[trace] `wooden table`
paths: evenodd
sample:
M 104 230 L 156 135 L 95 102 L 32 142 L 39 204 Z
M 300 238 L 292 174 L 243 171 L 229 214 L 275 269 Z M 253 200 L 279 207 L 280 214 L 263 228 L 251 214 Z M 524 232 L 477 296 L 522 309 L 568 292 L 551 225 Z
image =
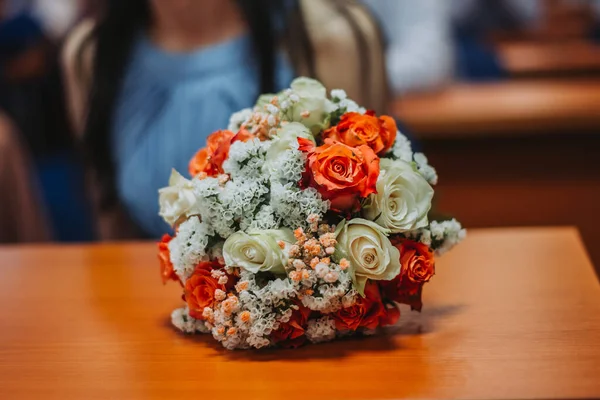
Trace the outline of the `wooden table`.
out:
M 211 398 L 312 399 L 427 397 L 432 398 L 555 398 L 600 397 L 600 288 L 575 228 L 523 229 L 472 230 L 464 244 L 438 262 L 437 275 L 425 291 L 425 309 L 421 315 L 404 309 L 400 324 L 379 336 L 305 347 L 295 351 L 227 352 L 207 337 L 189 337 L 176 333 L 169 325 L 168 314 L 180 304 L 178 286 L 161 286 L 153 244 L 56 247 L 12 247 L 0 249 L 0 398 L 5 399 L 172 399 Z

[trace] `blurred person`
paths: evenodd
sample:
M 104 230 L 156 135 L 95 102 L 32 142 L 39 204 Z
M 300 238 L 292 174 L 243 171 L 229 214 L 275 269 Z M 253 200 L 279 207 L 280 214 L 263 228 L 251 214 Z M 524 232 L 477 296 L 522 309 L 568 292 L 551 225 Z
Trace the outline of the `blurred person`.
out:
M 14 16 L 27 14 L 37 21 L 41 28 L 50 39 L 57 41 L 61 40 L 68 31 L 75 24 L 86 5 L 85 1 L 81 0 L 3 0 L 4 6 L 4 16 Z
M 596 0 L 489 0 L 485 1 L 471 0 L 452 0 L 452 21 L 456 47 L 457 72 L 459 77 L 469 80 L 494 80 L 507 77 L 508 73 L 504 70 L 496 51 L 496 45 L 503 42 L 525 41 L 542 42 L 592 38 L 594 32 L 594 19 L 598 20 L 599 14 L 593 11 L 599 7 L 600 1 Z
M 535 22 L 538 18 L 540 11 L 540 2 L 537 0 L 489 0 L 484 2 L 476 0 L 453 0 L 451 14 L 454 25 L 461 31 L 476 34 L 488 33 L 493 30 L 499 30 L 518 29 L 524 26 Z
M 456 71 L 459 78 L 470 81 L 484 81 L 501 79 L 507 77 L 507 73 L 502 66 L 490 39 L 491 34 L 498 31 L 521 31 L 527 26 L 535 21 L 539 3 L 535 0 L 490 0 L 486 1 L 468 0 L 454 0 L 452 9 L 453 31 L 456 49 Z
M 387 67 L 391 85 L 395 94 L 400 95 L 410 92 L 436 89 L 442 87 L 452 79 L 454 71 L 453 48 L 451 34 L 450 3 L 444 0 L 362 0 L 376 15 L 381 23 L 386 42 Z
M 60 98 L 62 89 L 62 85 L 57 53 L 58 48 L 57 44 L 76 19 L 79 1 L 73 0 L 2 0 L 2 18 L 0 22 L 0 107 L 12 118 L 20 133 L 36 157 L 45 153 L 55 146 L 63 146 L 68 140 L 69 136 Z
M 82 132 L 93 171 L 99 215 L 99 232 L 102 239 L 134 237 L 158 237 L 168 228 L 158 215 L 157 190 L 166 185 L 171 167 L 185 173 L 190 158 L 202 146 L 210 132 L 225 128 L 232 113 L 253 105 L 259 94 L 285 89 L 296 74 L 316 76 L 330 88 L 343 87 L 358 101 L 376 109 L 387 103 L 383 51 L 376 26 L 371 17 L 347 1 L 304 0 L 300 1 L 258 0 L 107 0 L 97 22 L 85 21 L 73 32 L 64 49 L 65 72 L 69 82 L 70 105 L 75 129 Z
M 86 216 L 83 184 L 77 173 L 81 170 L 73 153 L 72 138 L 63 99 L 62 76 L 58 61 L 58 44 L 77 18 L 79 2 L 74 0 L 4 0 L 0 5 L 2 12 L 0 23 L 0 109 L 5 120 L 10 120 L 11 141 L 5 139 L 3 152 L 12 156 L 6 159 L 4 178 L 0 183 L 0 190 L 8 191 L 15 180 L 6 178 L 7 170 L 14 176 L 28 177 L 29 181 L 21 184 L 20 189 L 31 185 L 40 186 L 27 198 L 34 198 L 38 208 L 47 210 L 53 239 L 73 241 L 89 239 L 90 231 Z M 28 164 L 16 167 L 18 161 Z M 33 217 L 38 211 L 28 210 Z M 25 215 L 13 212 L 14 217 Z
M 473 0 L 455 0 L 453 4 L 452 15 L 454 22 L 459 29 L 475 33 L 489 33 L 493 31 L 517 31 L 513 37 L 519 35 L 540 40 L 552 40 L 587 35 L 592 21 L 600 16 L 600 0 L 492 0 L 484 2 Z
M 44 242 L 50 239 L 49 226 L 32 173 L 32 163 L 26 148 L 21 142 L 12 123 L 4 114 L 0 113 L 0 189 L 3 193 L 0 197 L 0 243 Z

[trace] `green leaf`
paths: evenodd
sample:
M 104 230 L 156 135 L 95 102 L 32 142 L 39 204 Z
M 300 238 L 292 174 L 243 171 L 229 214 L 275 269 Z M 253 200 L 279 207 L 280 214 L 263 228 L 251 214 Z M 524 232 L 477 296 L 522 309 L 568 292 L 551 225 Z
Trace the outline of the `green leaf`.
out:
M 346 220 L 344 219 L 343 218 L 339 224 L 338 222 L 338 224 L 334 233 L 335 233 L 335 237 L 337 238 L 339 234 L 340 234 L 346 223 Z
M 352 274 L 352 279 L 353 285 L 355 289 L 359 294 L 360 296 L 364 298 L 365 297 L 365 293 L 364 293 L 367 280 L 367 278 L 365 277 L 358 277 L 354 274 Z

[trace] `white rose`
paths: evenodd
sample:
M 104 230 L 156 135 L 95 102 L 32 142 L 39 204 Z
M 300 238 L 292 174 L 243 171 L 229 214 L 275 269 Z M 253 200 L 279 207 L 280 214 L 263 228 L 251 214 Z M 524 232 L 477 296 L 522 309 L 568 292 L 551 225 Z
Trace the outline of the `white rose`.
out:
M 308 129 L 302 124 L 296 122 L 292 122 L 283 125 L 276 136 L 271 140 L 269 149 L 267 150 L 264 167 L 264 171 L 270 171 L 278 159 L 283 156 L 290 156 L 284 153 L 289 150 L 298 150 L 299 146 L 298 142 L 298 138 L 303 138 L 308 139 L 314 142 L 314 138 Z
M 309 78 L 301 77 L 294 80 L 291 85 L 292 91 L 299 97 L 299 101 L 293 105 L 293 114 L 292 121 L 299 122 L 314 132 L 323 129 L 328 108 L 331 108 L 331 103 L 327 98 L 326 88 L 320 82 Z
M 414 170 L 411 164 L 398 160 L 381 159 L 380 164 L 381 171 L 377 183 L 377 193 L 369 196 L 363 205 L 362 214 L 365 218 L 373 221 L 394 233 L 400 233 L 421 228 L 428 224 L 427 215 L 430 209 L 434 191 L 421 174 Z
M 159 190 L 159 201 L 160 209 L 159 214 L 166 222 L 172 226 L 183 216 L 188 216 L 197 213 L 196 207 L 197 201 L 191 181 L 186 179 L 176 171 L 172 169 L 172 173 L 169 180 L 169 186 Z
M 308 128 L 302 124 L 297 122 L 292 122 L 283 125 L 279 130 L 276 136 L 271 141 L 271 145 L 267 153 L 267 159 L 276 157 L 285 151 L 293 149 L 295 150 L 299 149 L 298 138 L 303 138 L 308 139 L 314 142 L 314 138 Z
M 362 219 L 353 219 L 338 226 L 337 235 L 336 255 L 337 259 L 345 258 L 350 262 L 349 272 L 352 277 L 355 289 L 363 295 L 367 279 L 376 280 L 392 280 L 399 274 L 401 268 L 399 251 L 390 241 L 386 235 L 388 231 L 373 222 Z
M 251 233 L 237 232 L 230 236 L 225 242 L 223 249 L 223 256 L 227 267 L 240 267 L 250 272 L 255 273 L 267 271 L 281 274 L 285 273 L 285 269 L 288 259 L 287 249 L 295 240 L 292 230 L 287 229 L 279 230 L 268 230 L 252 232 Z M 282 249 L 277 242 L 282 240 L 286 245 L 286 249 Z

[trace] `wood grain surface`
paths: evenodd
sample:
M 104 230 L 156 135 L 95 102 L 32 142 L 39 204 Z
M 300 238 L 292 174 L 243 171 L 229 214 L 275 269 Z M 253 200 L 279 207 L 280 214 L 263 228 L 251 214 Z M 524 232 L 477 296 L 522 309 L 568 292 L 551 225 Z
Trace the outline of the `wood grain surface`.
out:
M 600 288 L 575 228 L 532 228 L 520 229 L 472 230 L 466 242 L 437 263 L 437 274 L 424 293 L 425 306 L 422 315 L 404 309 L 400 324 L 377 336 L 304 347 L 299 350 L 228 352 L 207 336 L 185 336 L 174 331 L 169 324 L 170 311 L 181 304 L 178 285 L 161 286 L 153 244 L 146 243 L 121 245 L 12 247 L 0 248 L 0 399 L 213 399 L 296 399 L 395 398 L 406 397 L 495 399 L 600 397 Z

